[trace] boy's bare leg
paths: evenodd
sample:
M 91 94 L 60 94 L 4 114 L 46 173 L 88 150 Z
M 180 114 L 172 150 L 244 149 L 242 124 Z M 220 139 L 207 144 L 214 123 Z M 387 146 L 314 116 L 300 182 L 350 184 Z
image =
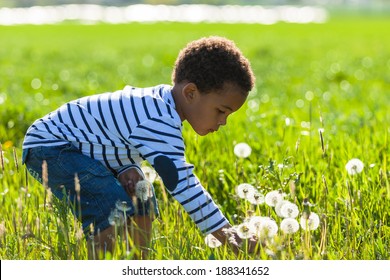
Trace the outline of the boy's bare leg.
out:
M 148 249 L 150 246 L 151 239 L 152 235 L 152 220 L 150 216 L 146 215 L 144 216 L 137 216 L 133 217 L 133 220 L 135 224 L 134 237 L 134 242 L 136 246 L 140 249 L 140 254 L 138 257 L 141 259 L 146 259 L 148 255 Z
M 128 232 L 133 241 L 134 246 L 140 249 L 140 254 L 135 257 L 143 259 L 147 258 L 148 248 L 150 244 L 152 233 L 152 221 L 151 217 L 147 216 L 134 216 L 128 223 Z M 93 241 L 88 239 L 88 259 L 100 259 L 105 257 L 105 253 L 108 252 L 112 253 L 116 243 L 115 229 L 114 225 L 98 233 L 94 236 Z
M 112 226 L 96 234 L 93 238 L 89 239 L 87 243 L 88 251 L 88 259 L 94 260 L 99 259 L 104 259 L 106 251 L 107 252 L 113 252 L 113 249 L 116 241 L 115 230 L 114 226 Z

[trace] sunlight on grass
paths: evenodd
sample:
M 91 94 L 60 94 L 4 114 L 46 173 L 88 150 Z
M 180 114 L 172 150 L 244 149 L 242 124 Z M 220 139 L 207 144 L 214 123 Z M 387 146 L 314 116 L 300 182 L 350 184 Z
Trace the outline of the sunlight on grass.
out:
M 66 201 L 58 201 L 44 188 L 30 177 L 21 163 L 21 142 L 28 126 L 37 118 L 49 112 L 64 102 L 82 96 L 123 88 L 125 84 L 147 86 L 170 82 L 170 70 L 178 52 L 188 40 L 212 34 L 226 36 L 234 40 L 249 58 L 256 74 L 257 83 L 245 106 L 229 118 L 228 125 L 215 134 L 200 138 L 184 123 L 184 132 L 188 161 L 195 165 L 195 173 L 232 223 L 237 226 L 250 221 L 251 217 L 265 217 L 275 222 L 278 228 L 274 235 L 267 234 L 257 255 L 248 254 L 243 243 L 242 251 L 237 256 L 227 247 L 210 248 L 201 234 L 185 212 L 164 190 L 160 178 L 154 182 L 161 215 L 154 222 L 153 236 L 148 258 L 162 260 L 181 259 L 185 260 L 318 259 L 345 259 L 386 260 L 390 258 L 390 229 L 389 220 L 390 198 L 389 144 L 390 118 L 388 111 L 390 84 L 390 40 L 387 34 L 390 22 L 378 20 L 336 20 L 320 25 L 300 25 L 278 24 L 271 26 L 208 24 L 147 24 L 78 26 L 74 25 L 0 27 L 0 36 L 7 39 L 0 50 L 0 170 L 0 259 L 87 259 L 86 237 L 82 234 L 80 225 L 66 208 Z M 115 252 L 107 259 L 132 259 L 140 249 L 126 246 L 127 235 L 119 230 Z M 280 193 L 289 204 L 283 205 L 284 216 L 277 215 L 283 210 L 266 203 L 270 192 Z M 254 189 L 251 201 L 236 194 L 236 188 L 243 184 L 251 185 Z M 309 230 L 303 228 L 313 226 L 310 213 L 318 214 L 319 223 L 317 229 Z M 240 143 L 245 143 L 251 148 L 238 151 L 233 148 Z M 300 228 L 291 220 L 281 223 L 286 217 L 295 220 Z M 309 219 L 301 222 L 302 215 Z

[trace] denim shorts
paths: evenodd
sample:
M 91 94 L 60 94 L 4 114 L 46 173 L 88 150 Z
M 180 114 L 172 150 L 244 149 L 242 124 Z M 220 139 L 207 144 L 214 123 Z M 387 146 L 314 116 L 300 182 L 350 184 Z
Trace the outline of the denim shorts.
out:
M 143 203 L 139 198 L 133 200 L 126 192 L 112 172 L 109 171 L 102 163 L 83 154 L 71 144 L 57 146 L 44 146 L 31 148 L 23 150 L 23 160 L 30 174 L 42 184 L 42 165 L 45 160 L 47 164 L 47 184 L 51 191 L 58 199 L 70 202 L 72 213 L 81 221 L 84 232 L 87 236 L 93 232 L 89 231 L 93 223 L 94 234 L 118 223 L 118 218 L 125 217 L 124 214 L 128 216 L 141 215 L 149 215 L 153 214 L 158 216 L 158 207 L 153 188 L 153 197 Z M 78 196 L 76 190 L 75 177 L 76 173 L 79 183 L 80 188 Z

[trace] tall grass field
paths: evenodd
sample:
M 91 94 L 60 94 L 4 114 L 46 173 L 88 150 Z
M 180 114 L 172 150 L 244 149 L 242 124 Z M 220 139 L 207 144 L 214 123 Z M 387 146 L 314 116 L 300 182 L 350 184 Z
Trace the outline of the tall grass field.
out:
M 228 119 L 228 124 L 216 133 L 203 137 L 197 136 L 188 124 L 183 124 L 187 160 L 194 165 L 196 175 L 237 230 L 246 231 L 244 226 L 252 216 L 268 217 L 277 227 L 272 235 L 267 233 L 257 254 L 249 254 L 244 247 L 237 256 L 227 247 L 208 243 L 179 204 L 171 198 L 158 178 L 154 182 L 161 214 L 155 221 L 148 259 L 159 260 L 303 260 L 390 260 L 390 148 L 389 144 L 390 124 L 390 21 L 388 17 L 339 16 L 321 24 L 294 24 L 280 23 L 273 25 L 162 23 L 111 25 L 80 25 L 72 22 L 56 25 L 0 26 L 0 239 L 0 260 L 44 260 L 87 259 L 86 238 L 82 235 L 79 223 L 61 201 L 57 201 L 50 192 L 28 175 L 21 161 L 21 146 L 25 132 L 32 122 L 66 102 L 83 96 L 121 89 L 127 84 L 139 87 L 146 87 L 164 83 L 170 84 L 172 67 L 178 53 L 189 41 L 211 35 L 225 36 L 233 40 L 251 62 L 256 78 L 256 85 L 244 106 Z M 299 228 L 284 229 L 276 207 L 261 201 L 257 204 L 241 198 L 235 189 L 242 184 L 251 184 L 261 197 L 275 191 L 298 208 L 299 214 L 292 216 Z M 127 236 L 122 235 L 109 259 L 133 259 L 136 248 L 126 246 Z M 318 215 L 319 225 L 300 225 L 300 218 L 309 212 Z M 238 143 L 245 143 L 252 149 L 248 157 L 238 157 L 233 150 Z M 347 163 L 353 159 L 359 163 L 350 169 Z

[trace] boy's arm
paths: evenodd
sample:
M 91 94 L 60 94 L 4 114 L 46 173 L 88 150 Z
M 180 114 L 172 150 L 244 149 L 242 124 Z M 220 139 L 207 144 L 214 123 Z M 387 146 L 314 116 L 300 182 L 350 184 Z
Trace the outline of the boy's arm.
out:
M 209 194 L 203 187 L 193 172 L 194 166 L 186 162 L 184 152 L 184 143 L 182 137 L 180 124 L 178 125 L 169 117 L 164 117 L 157 119 L 149 119 L 138 125 L 132 132 L 129 138 L 130 144 L 136 148 L 144 159 L 146 159 L 154 168 L 163 180 L 164 185 L 167 190 L 184 208 L 198 227 L 205 235 L 215 231 L 228 224 L 228 221 L 222 213 Z
M 131 197 L 135 195 L 135 187 L 138 181 L 143 180 L 144 178 L 142 170 L 137 166 L 136 165 L 132 165 L 127 168 L 123 169 L 118 175 L 117 177 L 122 186 L 125 190 L 127 194 Z

